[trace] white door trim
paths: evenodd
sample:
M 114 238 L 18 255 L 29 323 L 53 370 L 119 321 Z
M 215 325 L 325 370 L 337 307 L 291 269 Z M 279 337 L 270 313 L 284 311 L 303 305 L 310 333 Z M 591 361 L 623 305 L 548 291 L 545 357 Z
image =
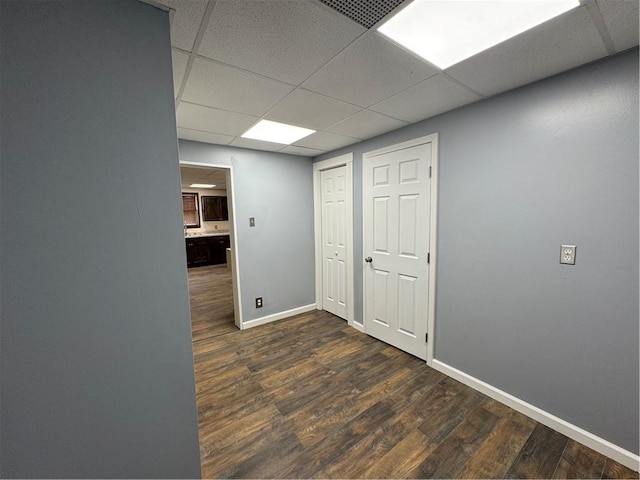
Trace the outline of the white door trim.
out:
M 428 135 L 396 144 L 383 147 L 363 154 L 361 178 L 364 178 L 364 168 L 368 159 L 391 152 L 424 144 L 431 143 L 432 147 L 431 158 L 431 176 L 430 233 L 429 243 L 430 259 L 428 296 L 428 307 L 427 330 L 429 340 L 427 344 L 427 364 L 431 367 L 433 360 L 435 337 L 435 315 L 437 252 L 437 217 L 438 207 L 437 203 L 438 195 L 438 133 Z M 364 280 L 365 276 L 364 271 L 365 265 L 362 261 L 363 274 L 362 278 L 363 284 L 362 311 L 365 312 Z M 366 226 L 363 218 L 362 231 L 364 240 Z M 362 198 L 362 206 L 365 201 L 363 187 Z M 366 324 L 361 329 L 366 332 Z
M 362 331 L 364 327 L 354 322 L 354 268 L 353 245 L 353 153 L 348 153 L 343 155 L 322 161 L 313 164 L 314 221 L 315 251 L 315 274 L 316 296 L 316 306 L 318 310 L 323 310 L 323 299 L 322 290 L 323 286 L 322 263 L 321 210 L 321 192 L 320 171 L 343 166 L 346 166 L 346 219 L 347 227 L 346 231 L 347 275 L 347 324 Z
M 235 232 L 237 231 L 237 225 L 236 204 L 234 196 L 234 174 L 232 165 L 225 165 L 186 161 L 179 160 L 179 165 L 196 166 L 223 169 L 228 170 L 228 175 L 227 196 L 231 199 L 229 211 L 231 228 L 230 229 L 231 254 L 232 266 L 232 277 L 234 308 L 234 321 L 237 327 L 242 330 L 245 328 L 243 323 L 241 305 L 240 275 L 239 272 L 239 256 L 237 236 Z

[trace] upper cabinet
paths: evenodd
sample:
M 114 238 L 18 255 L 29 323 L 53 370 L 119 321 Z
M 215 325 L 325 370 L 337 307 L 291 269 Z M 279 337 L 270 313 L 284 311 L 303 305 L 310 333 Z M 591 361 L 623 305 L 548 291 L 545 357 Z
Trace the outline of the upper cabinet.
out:
M 229 218 L 228 213 L 227 196 L 202 196 L 202 211 L 203 221 L 228 221 Z

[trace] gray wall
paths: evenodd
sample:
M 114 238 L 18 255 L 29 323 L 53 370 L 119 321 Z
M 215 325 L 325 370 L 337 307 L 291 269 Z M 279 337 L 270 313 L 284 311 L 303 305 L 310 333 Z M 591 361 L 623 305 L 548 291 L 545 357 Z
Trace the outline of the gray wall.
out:
M 315 303 L 315 282 L 312 165 L 311 158 L 230 147 L 210 145 L 180 139 L 179 144 L 181 161 L 233 166 L 233 195 L 235 204 L 239 261 L 239 272 L 243 320 L 245 322 L 264 316 Z M 255 297 L 263 297 L 263 308 L 255 309 Z M 249 217 L 255 217 L 256 227 L 249 227 Z
M 1 15 L 1 248 L 1 477 L 128 477 L 199 477 L 200 469 L 184 241 L 182 237 L 179 175 L 167 13 L 136 1 L 70 2 L 1 2 Z
M 444 362 L 637 454 L 639 441 L 638 299 L 638 191 L 638 49 L 614 57 L 325 155 L 316 160 L 354 151 L 355 258 L 362 258 L 362 153 L 435 132 L 439 133 L 439 206 L 435 357 Z M 559 265 L 560 244 L 577 244 L 576 266 Z M 361 321 L 362 271 L 356 267 L 356 316 Z

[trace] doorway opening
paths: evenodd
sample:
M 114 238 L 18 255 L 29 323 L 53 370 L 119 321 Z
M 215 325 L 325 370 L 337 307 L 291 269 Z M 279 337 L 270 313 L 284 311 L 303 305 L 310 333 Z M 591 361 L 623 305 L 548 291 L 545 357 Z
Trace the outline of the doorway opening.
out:
M 233 214 L 233 203 L 230 168 L 187 164 L 181 162 L 180 166 L 185 245 L 188 271 L 188 280 L 193 342 L 237 331 L 241 324 L 237 298 L 237 276 L 233 269 L 237 266 Z

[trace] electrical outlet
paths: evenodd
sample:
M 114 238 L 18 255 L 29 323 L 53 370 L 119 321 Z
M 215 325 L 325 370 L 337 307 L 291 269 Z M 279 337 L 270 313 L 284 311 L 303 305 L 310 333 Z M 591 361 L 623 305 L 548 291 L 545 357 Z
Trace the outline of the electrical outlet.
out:
M 255 308 L 262 308 L 263 306 L 263 301 L 262 297 L 256 297 L 255 302 Z
M 561 264 L 575 265 L 576 247 L 575 245 L 561 245 L 560 265 Z
M 250 217 L 249 220 L 249 226 L 251 227 L 255 227 L 255 217 Z

